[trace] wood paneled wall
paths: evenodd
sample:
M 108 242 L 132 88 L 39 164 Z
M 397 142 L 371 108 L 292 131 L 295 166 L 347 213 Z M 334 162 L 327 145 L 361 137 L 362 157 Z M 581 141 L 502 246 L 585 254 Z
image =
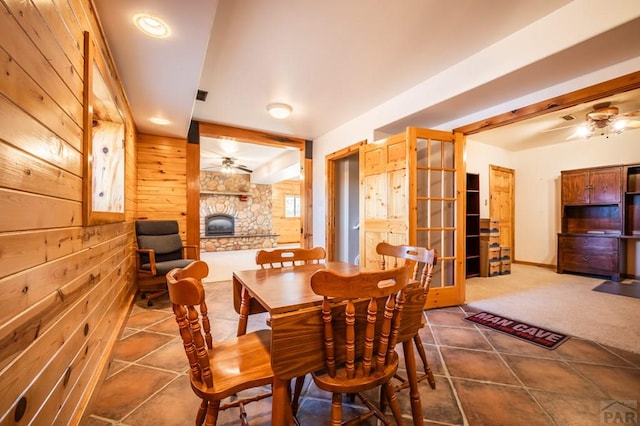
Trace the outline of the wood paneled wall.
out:
M 138 143 L 138 218 L 156 220 L 178 220 L 182 240 L 186 242 L 187 216 L 187 140 L 165 137 L 139 134 L 137 139 Z
M 84 31 L 90 32 L 111 72 L 108 78 L 118 90 L 119 105 L 127 104 L 89 0 L 45 1 L 1 0 L 0 5 L 0 424 L 77 424 L 90 401 L 92 392 L 106 372 L 112 349 L 126 319 L 134 292 L 133 259 L 134 236 L 132 223 L 137 211 L 137 174 L 134 125 L 129 111 L 125 110 L 128 131 L 126 137 L 126 222 L 87 227 L 82 222 L 84 153 L 83 149 Z

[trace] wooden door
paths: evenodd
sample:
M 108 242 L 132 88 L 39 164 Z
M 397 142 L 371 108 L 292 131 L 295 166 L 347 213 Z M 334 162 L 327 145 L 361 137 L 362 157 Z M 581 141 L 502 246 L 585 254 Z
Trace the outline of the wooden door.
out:
M 426 307 L 441 307 L 462 304 L 465 299 L 464 263 L 465 259 L 464 229 L 465 217 L 464 196 L 466 177 L 463 160 L 464 135 L 428 129 L 408 128 L 405 132 L 361 147 L 360 161 L 361 199 L 361 216 L 360 249 L 361 265 L 370 268 L 378 268 L 379 257 L 375 250 L 377 244 L 383 240 L 393 244 L 411 244 L 435 249 L 439 255 Z
M 408 211 L 409 213 L 407 164 L 408 158 L 408 144 L 404 132 L 373 144 L 362 145 L 360 149 L 360 180 L 361 184 L 360 199 L 360 264 L 367 268 L 377 269 L 379 257 L 376 253 L 376 247 L 378 243 L 384 241 L 394 244 L 409 244 L 409 234 Z
M 490 202 L 490 218 L 499 220 L 499 225 L 500 245 L 510 247 L 512 259 L 515 257 L 514 236 L 514 217 L 515 171 L 512 169 L 491 165 L 490 166 L 489 184 Z

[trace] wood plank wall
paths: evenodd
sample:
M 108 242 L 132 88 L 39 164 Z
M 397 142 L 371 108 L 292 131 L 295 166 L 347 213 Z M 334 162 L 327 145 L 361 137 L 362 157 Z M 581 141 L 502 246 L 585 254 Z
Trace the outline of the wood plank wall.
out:
M 137 215 L 135 130 L 130 112 L 125 108 L 126 134 L 126 222 L 86 227 L 82 223 L 84 46 L 83 33 L 89 31 L 111 71 L 109 78 L 118 89 L 119 105 L 127 105 L 91 4 L 90 0 L 53 0 L 47 1 L 1 0 L 0 5 L 0 424 L 78 424 L 94 389 L 106 372 L 112 349 L 126 319 L 134 292 L 133 267 L 133 218 Z
M 137 215 L 139 219 L 164 220 L 178 220 L 181 237 L 186 243 L 187 215 L 187 140 L 174 138 L 139 134 L 137 139 L 138 145 L 137 151 L 138 157 L 138 211 Z

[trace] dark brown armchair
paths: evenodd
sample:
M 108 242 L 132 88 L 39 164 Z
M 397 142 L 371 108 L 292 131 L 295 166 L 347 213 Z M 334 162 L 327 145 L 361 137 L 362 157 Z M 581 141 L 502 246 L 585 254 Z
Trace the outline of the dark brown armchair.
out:
M 167 293 L 166 274 L 174 268 L 183 268 L 199 258 L 199 248 L 194 245 L 183 245 L 179 232 L 178 222 L 174 220 L 144 220 L 135 222 L 135 227 L 137 243 L 136 256 L 136 268 L 139 290 L 143 298 L 148 299 L 147 306 L 153 306 L 152 300 Z

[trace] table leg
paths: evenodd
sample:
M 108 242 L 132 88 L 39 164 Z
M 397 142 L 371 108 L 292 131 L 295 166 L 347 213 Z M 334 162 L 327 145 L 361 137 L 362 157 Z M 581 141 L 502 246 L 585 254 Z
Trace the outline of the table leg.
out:
M 284 380 L 274 377 L 272 392 L 272 420 L 271 424 L 274 425 L 293 426 L 294 424 L 292 412 L 289 398 L 290 396 L 290 380 Z
M 414 426 L 423 426 L 422 408 L 419 390 L 418 388 L 417 369 L 412 339 L 408 339 L 402 343 L 407 374 L 410 390 L 410 399 L 413 421 Z
M 249 309 L 250 300 L 250 296 L 248 290 L 244 287 L 242 287 L 241 292 L 241 297 L 239 313 L 239 319 L 238 323 L 237 336 L 245 335 L 247 329 Z

